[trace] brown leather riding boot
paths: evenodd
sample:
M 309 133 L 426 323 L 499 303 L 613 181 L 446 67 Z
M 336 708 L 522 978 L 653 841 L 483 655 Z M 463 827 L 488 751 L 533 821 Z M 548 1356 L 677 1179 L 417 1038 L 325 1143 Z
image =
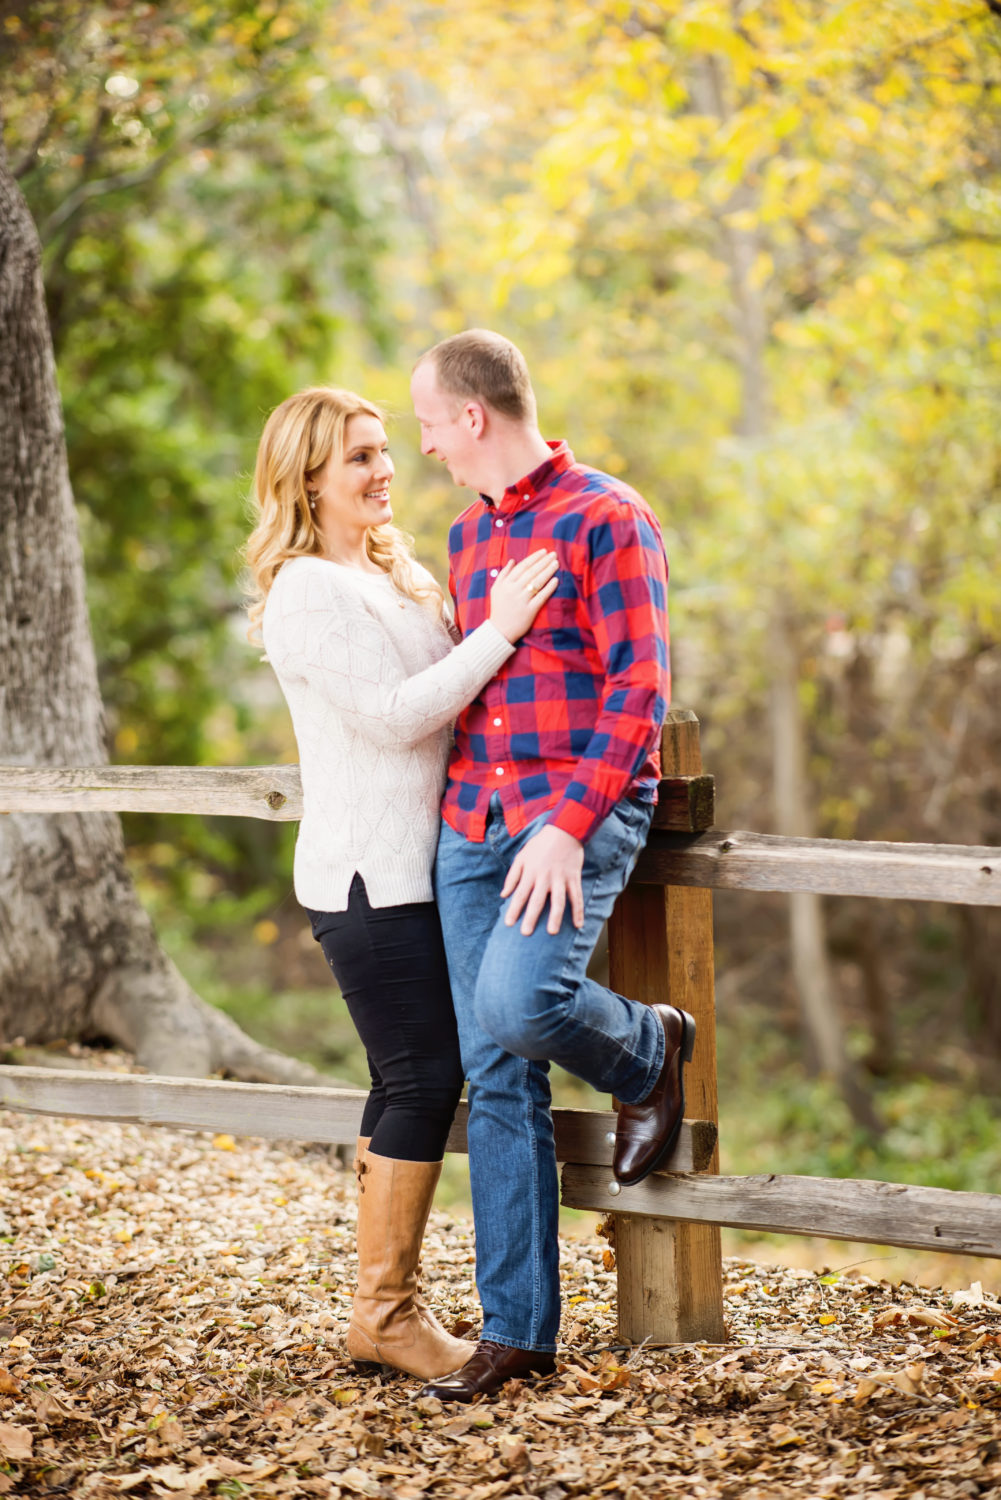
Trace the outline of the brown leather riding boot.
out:
M 374 1371 L 387 1365 L 427 1380 L 453 1372 L 470 1358 L 476 1346 L 448 1334 L 421 1301 L 416 1287 L 420 1249 L 433 1196 L 441 1171 L 442 1162 L 420 1163 L 382 1157 L 367 1150 L 361 1158 L 358 1210 L 358 1285 L 347 1336 L 347 1350 L 359 1369 Z
M 354 1160 L 350 1167 L 354 1174 L 354 1179 L 359 1187 L 359 1193 L 362 1193 L 362 1179 L 365 1174 L 365 1153 L 368 1149 L 372 1136 L 359 1136 L 354 1151 Z M 442 1328 L 423 1297 L 423 1288 L 420 1282 L 420 1262 L 417 1262 L 417 1289 L 414 1293 L 414 1301 L 422 1319 L 436 1329 Z
M 417 1273 L 417 1285 L 415 1293 L 415 1304 L 422 1319 L 428 1323 L 436 1330 L 440 1331 L 441 1327 L 433 1313 L 427 1306 L 423 1298 L 423 1291 L 421 1283 L 421 1266 L 418 1262 Z M 355 1174 L 360 1193 L 362 1190 L 362 1180 L 364 1172 L 364 1157 L 370 1143 L 371 1137 L 358 1136 L 356 1144 L 356 1153 L 352 1163 L 352 1168 Z

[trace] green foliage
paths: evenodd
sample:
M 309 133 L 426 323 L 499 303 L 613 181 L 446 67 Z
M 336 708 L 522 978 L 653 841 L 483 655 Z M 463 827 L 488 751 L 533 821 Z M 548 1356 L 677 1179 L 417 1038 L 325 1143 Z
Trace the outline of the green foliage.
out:
M 90 602 L 112 753 L 118 760 L 173 764 L 244 761 L 254 736 L 248 706 L 227 689 L 253 659 L 243 643 L 238 552 L 247 531 L 246 494 L 257 434 L 267 412 L 293 388 L 329 373 L 345 323 L 361 323 L 377 349 L 388 339 L 374 271 L 384 243 L 351 146 L 330 124 L 351 94 L 318 71 L 316 21 L 324 6 L 259 4 L 23 6 L 5 24 L 22 60 L 6 91 L 6 142 L 44 239 L 46 284 L 62 389 L 71 473 L 82 522 Z M 232 821 L 213 830 L 150 817 L 130 820 L 130 837 L 147 845 L 173 842 L 247 890 L 252 882 L 273 883 L 280 850 L 275 838 Z M 184 863 L 160 860 L 164 878 L 191 898 L 199 881 L 183 882 Z
M 719 1032 L 721 1170 L 736 1173 L 778 1173 L 837 1178 L 866 1178 L 970 1191 L 988 1191 L 1001 1170 L 997 1104 L 972 1090 L 962 1075 L 944 1073 L 931 1078 L 920 1069 L 879 1085 L 874 1096 L 889 1128 L 878 1141 L 863 1134 L 853 1124 L 848 1109 L 831 1081 L 806 1077 L 791 1040 L 761 1008 L 728 1014 Z

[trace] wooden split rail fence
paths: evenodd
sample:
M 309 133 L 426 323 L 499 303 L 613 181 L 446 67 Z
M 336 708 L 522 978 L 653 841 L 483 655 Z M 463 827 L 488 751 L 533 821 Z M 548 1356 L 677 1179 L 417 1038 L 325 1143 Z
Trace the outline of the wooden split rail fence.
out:
M 672 710 L 664 729 L 661 797 L 648 844 L 609 922 L 609 958 L 612 987 L 644 1002 L 671 1002 L 694 1014 L 699 1032 L 694 1059 L 686 1074 L 688 1113 L 677 1147 L 663 1168 L 637 1187 L 617 1189 L 610 1172 L 614 1112 L 554 1110 L 564 1205 L 615 1214 L 619 1330 L 624 1340 L 720 1341 L 724 1338 L 720 1225 L 1001 1258 L 1001 1195 L 856 1180 L 771 1175 L 719 1176 L 712 914 L 713 888 L 918 899 L 1001 906 L 1001 849 L 786 838 L 715 830 L 713 779 L 702 772 L 698 720 L 687 710 Z M 360 1123 L 363 1092 L 0 1066 L 0 1104 L 16 1110 L 340 1144 L 353 1144 Z M 89 768 L 0 767 L 0 814 L 106 811 L 179 812 L 295 820 L 302 815 L 298 767 L 196 768 L 102 766 Z M 453 1152 L 466 1150 L 466 1104 L 461 1105 L 448 1145 Z

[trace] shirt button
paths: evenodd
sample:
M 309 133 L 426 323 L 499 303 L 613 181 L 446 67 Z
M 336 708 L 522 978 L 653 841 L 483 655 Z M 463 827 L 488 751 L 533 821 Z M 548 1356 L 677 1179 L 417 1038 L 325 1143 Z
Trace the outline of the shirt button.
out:
M 498 717 L 493 719 L 493 723 L 494 727 L 501 727 L 502 723 L 502 719 Z
M 498 569 L 495 568 L 490 570 L 490 577 L 498 577 Z
M 495 522 L 495 527 L 499 528 L 503 526 L 503 520 L 498 518 Z
M 504 774 L 504 767 L 496 767 L 496 775 L 501 776 Z

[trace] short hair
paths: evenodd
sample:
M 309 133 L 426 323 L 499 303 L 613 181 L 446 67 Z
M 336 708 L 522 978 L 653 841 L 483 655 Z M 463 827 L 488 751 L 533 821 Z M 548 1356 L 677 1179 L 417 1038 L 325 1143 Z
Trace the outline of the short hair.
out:
M 501 335 L 485 329 L 472 329 L 446 339 L 429 349 L 418 362 L 430 361 L 435 369 L 439 385 L 443 391 L 463 399 L 472 398 L 481 400 L 499 414 L 519 422 L 536 422 L 537 408 L 526 361 L 517 346 Z

